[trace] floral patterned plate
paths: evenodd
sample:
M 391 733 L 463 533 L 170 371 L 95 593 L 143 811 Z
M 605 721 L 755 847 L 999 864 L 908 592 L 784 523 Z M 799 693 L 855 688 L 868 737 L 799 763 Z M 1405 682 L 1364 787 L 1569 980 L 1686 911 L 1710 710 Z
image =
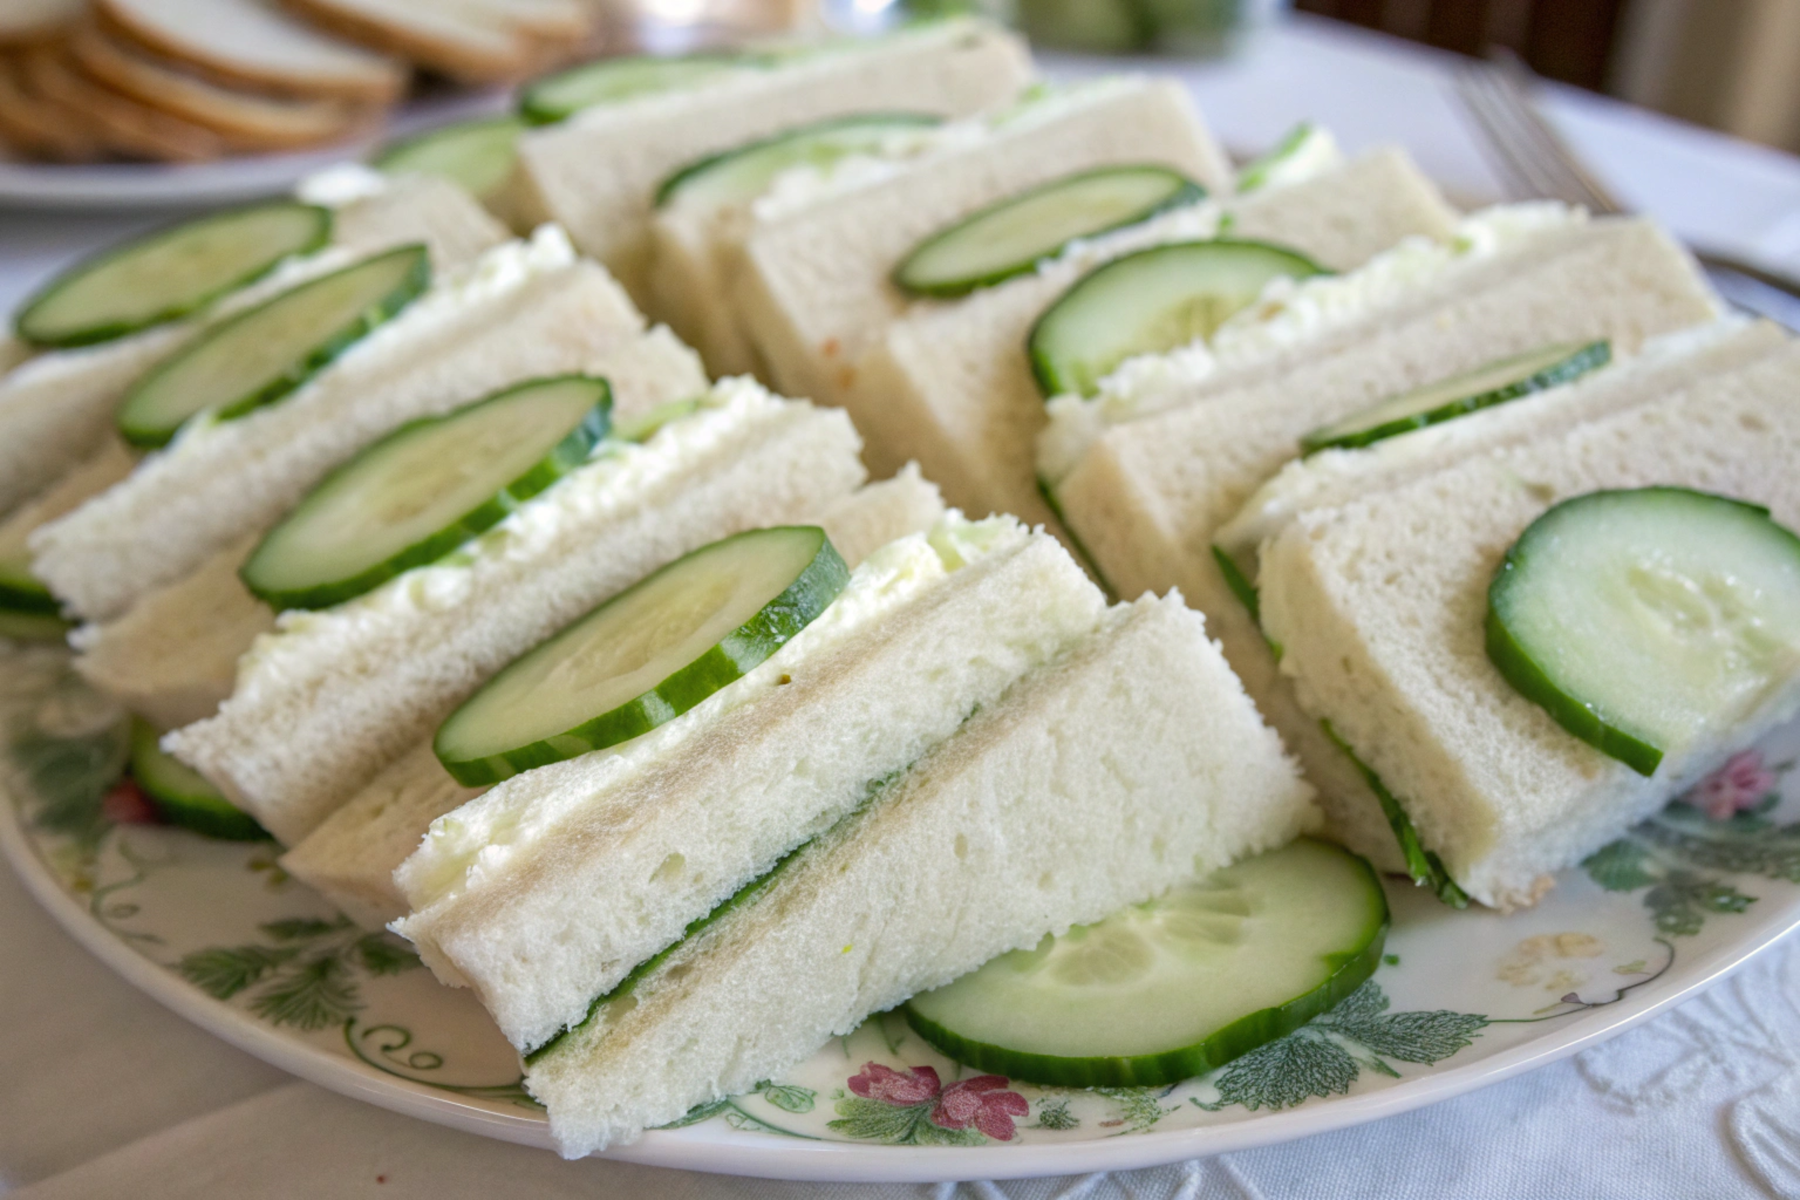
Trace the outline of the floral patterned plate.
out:
M 1298 1032 L 1205 1076 L 1161 1089 L 1052 1090 L 965 1071 L 931 1050 L 895 1016 L 878 1016 L 753 1093 L 699 1107 L 681 1122 L 613 1153 L 624 1160 L 792 1179 L 935 1180 L 1055 1174 L 1139 1167 L 1284 1140 L 1380 1118 L 1467 1091 L 1569 1055 L 1697 993 L 1800 923 L 1800 726 L 1741 753 L 1704 785 L 1560 878 L 1554 893 L 1530 912 L 1449 911 L 1423 890 L 1390 882 L 1394 922 L 1383 967 L 1351 1000 Z M 158 825 L 131 784 L 117 784 L 125 743 L 115 714 L 77 682 L 60 650 L 0 652 L 0 845 L 40 902 L 86 947 L 158 1000 L 240 1048 L 328 1088 L 398 1111 L 492 1137 L 549 1146 L 546 1119 L 521 1087 L 519 1062 L 469 993 L 438 986 L 401 940 L 358 930 L 279 868 L 273 844 L 218 843 Z

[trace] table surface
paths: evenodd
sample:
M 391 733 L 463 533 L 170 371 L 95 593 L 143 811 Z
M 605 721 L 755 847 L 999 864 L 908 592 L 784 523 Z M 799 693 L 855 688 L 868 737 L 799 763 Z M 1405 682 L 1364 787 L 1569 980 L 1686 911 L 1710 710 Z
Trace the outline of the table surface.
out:
M 1577 1058 L 1444 1104 L 1349 1131 L 1154 1171 L 1081 1179 L 884 1188 L 737 1180 L 590 1160 L 575 1164 L 400 1117 L 301 1084 L 186 1024 L 116 978 L 60 932 L 0 864 L 0 1192 L 19 1197 L 325 1196 L 438 1197 L 472 1195 L 837 1198 L 999 1196 L 1030 1200 L 1364 1196 L 1800 1197 L 1800 944 L 1790 939 L 1697 1001 Z M 1141 64 L 1179 72 L 1191 85 L 1213 129 L 1234 150 L 1263 148 L 1301 118 L 1325 122 L 1349 150 L 1398 142 L 1457 198 L 1478 203 L 1504 195 L 1454 104 L 1444 56 L 1377 36 L 1297 18 L 1227 62 Z M 1682 238 L 1800 274 L 1800 160 L 1557 87 L 1546 98 L 1556 122 L 1624 202 L 1665 220 Z M 0 311 L 62 263 L 136 226 L 169 219 L 0 210 Z M 1050 56 L 1052 71 L 1082 75 L 1114 64 Z

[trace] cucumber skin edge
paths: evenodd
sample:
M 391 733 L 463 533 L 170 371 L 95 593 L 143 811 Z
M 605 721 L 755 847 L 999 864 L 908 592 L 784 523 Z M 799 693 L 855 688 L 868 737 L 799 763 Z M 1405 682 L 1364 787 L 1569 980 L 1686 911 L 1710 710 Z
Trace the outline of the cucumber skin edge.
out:
M 150 756 L 163 754 L 158 744 L 159 734 L 144 720 L 133 717 L 130 743 L 130 774 L 158 814 L 170 824 L 213 839 L 244 842 L 270 840 L 272 836 L 253 817 L 232 805 L 221 794 L 215 803 L 211 797 L 183 797 L 159 787 L 154 780 L 154 769 L 141 763 L 140 759 L 152 760 Z
M 1609 341 L 1597 340 L 1583 346 L 1566 358 L 1526 377 L 1479 394 L 1457 398 L 1436 407 L 1340 436 L 1318 436 L 1318 430 L 1301 438 L 1302 459 L 1329 449 L 1358 449 L 1404 434 L 1436 425 L 1489 408 L 1573 382 L 1611 362 L 1611 350 Z
M 1029 260 L 993 270 L 979 277 L 966 277 L 937 284 L 914 284 L 904 278 L 905 268 L 919 253 L 1001 208 L 1077 180 L 1129 168 L 1118 166 L 1107 166 L 1074 173 L 1031 188 L 994 204 L 987 205 L 923 240 L 913 247 L 891 272 L 891 282 L 903 293 L 924 298 L 956 299 L 1027 273 L 1061 252 L 1076 238 L 1068 239 Z M 1081 238 L 1098 237 L 1151 219 L 1164 213 L 1205 199 L 1209 193 L 1203 186 L 1180 175 L 1171 168 L 1161 168 L 1180 181 L 1181 185 L 1161 200 L 1110 224 L 1077 236 Z M 1134 169 L 1141 169 L 1156 164 L 1140 164 Z
M 516 748 L 471 759 L 448 759 L 442 746 L 442 736 L 461 711 L 461 707 L 443 722 L 433 740 L 434 753 L 449 774 L 466 787 L 494 784 L 521 772 L 615 745 L 641 735 L 677 717 L 754 669 L 823 612 L 849 582 L 849 568 L 821 529 L 819 551 L 791 585 L 720 642 L 646 692 L 571 729 Z M 661 572 L 657 571 L 563 627 L 546 642 L 566 632 Z M 686 561 L 686 555 L 661 570 Z M 481 696 L 478 690 L 464 706 Z M 514 662 L 534 653 L 536 646 Z
M 403 551 L 349 578 L 304 588 L 260 588 L 251 577 L 261 548 L 280 526 L 270 531 L 241 567 L 238 574 L 248 590 L 276 610 L 315 610 L 330 607 L 361 596 L 403 573 L 435 561 L 485 532 L 585 462 L 592 449 L 610 432 L 611 393 L 607 380 L 594 378 L 600 386 L 595 405 L 565 437 L 523 475 L 507 484 L 454 522 Z M 419 418 L 399 426 L 321 480 L 314 490 L 324 487 L 340 472 L 350 469 L 365 455 L 421 426 L 438 423 L 477 406 L 501 400 L 520 390 L 587 376 L 570 375 L 535 379 L 511 386 L 445 415 Z
M 408 252 L 417 253 L 417 261 L 396 286 L 274 378 L 257 389 L 217 410 L 217 420 L 233 420 L 290 394 L 328 366 L 353 345 L 404 310 L 430 286 L 432 275 L 430 260 L 423 244 L 411 244 L 367 258 L 342 270 L 356 270 L 377 259 Z M 137 394 L 186 357 L 186 353 L 292 293 L 284 292 L 215 326 L 155 366 L 131 388 L 120 407 L 117 424 L 122 437 L 133 446 L 153 450 L 168 445 L 196 412 L 169 429 L 127 425 L 123 413 Z M 333 277 L 328 275 L 300 284 L 297 288 Z
M 13 322 L 14 333 L 27 344 L 46 349 L 71 349 L 107 342 L 167 323 L 197 311 L 226 295 L 261 279 L 287 258 L 314 253 L 331 240 L 335 217 L 330 209 L 319 205 L 298 205 L 316 212 L 318 225 L 312 237 L 295 250 L 235 279 L 188 304 L 166 307 L 153 316 L 136 322 L 116 321 L 59 338 L 33 337 L 26 328 L 32 312 L 61 284 L 69 278 L 98 268 L 158 236 L 154 231 L 122 245 L 110 248 L 77 263 L 55 276 L 23 304 Z M 171 233 L 188 225 L 202 222 L 189 220 L 166 227 L 161 233 Z
M 1440 901 L 1453 908 L 1467 908 L 1469 897 L 1453 879 L 1437 854 L 1425 847 L 1401 804 L 1375 771 L 1366 764 L 1327 720 L 1321 720 L 1320 725 L 1327 738 L 1348 758 L 1374 794 L 1395 836 L 1407 865 L 1409 875 L 1415 885 L 1431 888 Z
M 887 123 L 898 125 L 914 125 L 925 128 L 941 125 L 944 118 L 931 113 L 898 111 L 886 112 L 878 111 L 837 116 L 790 128 L 702 157 L 678 169 L 663 179 L 653 194 L 652 208 L 662 210 L 684 183 L 721 163 L 748 153 L 809 135 L 815 135 L 835 130 Z
M 1371 889 L 1380 900 L 1380 917 L 1373 934 L 1359 951 L 1344 957 L 1330 976 L 1317 987 L 1281 1005 L 1253 1012 L 1213 1032 L 1199 1044 L 1157 1054 L 1078 1059 L 1008 1050 L 965 1039 L 919 1015 L 910 1003 L 904 1005 L 907 1024 L 936 1049 L 966 1066 L 1041 1085 L 1077 1087 L 1164 1086 L 1199 1076 L 1295 1031 L 1342 1002 L 1371 978 L 1380 964 L 1392 919 L 1378 875 L 1366 861 L 1353 854 L 1368 876 Z

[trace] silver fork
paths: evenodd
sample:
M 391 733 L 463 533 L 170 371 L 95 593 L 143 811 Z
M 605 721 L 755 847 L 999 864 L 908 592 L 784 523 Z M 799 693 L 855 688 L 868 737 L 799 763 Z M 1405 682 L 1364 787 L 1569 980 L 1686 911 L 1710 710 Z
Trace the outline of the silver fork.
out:
M 1596 179 L 1536 108 L 1530 92 L 1535 77 L 1517 56 L 1503 49 L 1491 60 L 1465 60 L 1455 71 L 1456 94 L 1481 135 L 1490 159 L 1517 194 L 1549 198 L 1584 206 L 1595 213 L 1616 214 L 1626 210 L 1600 181 Z M 1695 256 L 1719 292 L 1740 309 L 1771 318 L 1800 332 L 1800 283 L 1734 258 L 1696 249 Z

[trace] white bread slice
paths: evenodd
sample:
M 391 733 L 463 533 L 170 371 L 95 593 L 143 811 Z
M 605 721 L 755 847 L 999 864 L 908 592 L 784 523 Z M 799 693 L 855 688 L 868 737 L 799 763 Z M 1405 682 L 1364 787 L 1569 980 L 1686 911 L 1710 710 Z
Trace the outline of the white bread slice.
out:
M 566 1157 L 582 1156 L 678 1118 L 698 1103 L 741 1092 L 803 1060 L 823 1043 L 914 994 L 946 983 L 996 956 L 1154 896 L 1189 876 L 1284 843 L 1313 824 L 1310 792 L 1207 638 L 1202 618 L 1171 596 L 1114 608 L 1101 627 L 1056 663 L 1032 672 L 853 816 L 809 844 L 756 898 L 717 920 L 634 985 L 631 1004 L 610 1005 L 527 1067 L 526 1087 L 547 1106 L 558 1148 Z
M 699 412 L 666 425 L 641 446 L 624 446 L 558 483 L 449 559 L 408 573 L 361 597 L 319 613 L 289 613 L 241 659 L 236 689 L 214 717 L 171 734 L 163 743 L 254 815 L 284 844 L 293 846 L 385 766 L 428 736 L 456 705 L 500 667 L 573 619 L 667 561 L 733 532 L 805 518 L 864 481 L 854 430 L 841 415 L 774 397 L 747 379 L 718 383 Z
M 638 336 L 643 319 L 599 265 L 577 260 L 561 232 L 547 226 L 531 241 L 498 246 L 464 271 L 448 275 L 292 394 L 232 421 L 190 423 L 167 448 L 145 460 L 128 480 L 34 535 L 35 569 L 72 611 L 90 620 L 110 620 L 154 587 L 180 579 L 247 531 L 265 527 L 357 449 L 408 419 L 442 411 L 515 380 L 576 369 L 593 355 Z
M 1030 79 L 1029 53 L 1017 38 L 990 24 L 952 19 L 867 42 L 836 45 L 772 69 L 729 72 L 686 90 L 592 108 L 557 126 L 532 131 L 520 138 L 515 200 L 525 221 L 554 220 L 564 225 L 584 252 L 602 260 L 641 303 L 649 303 L 650 227 L 653 191 L 667 175 L 703 156 L 809 121 L 855 112 L 910 110 L 958 117 L 1008 100 Z
M 1059 544 L 1004 517 L 972 525 L 955 513 L 933 532 L 901 539 L 871 556 L 825 614 L 742 680 L 620 751 L 591 754 L 515 776 L 436 823 L 396 876 L 413 913 L 395 925 L 443 982 L 472 987 L 513 1044 L 529 1050 L 584 1018 L 594 998 L 608 992 L 636 966 L 679 940 L 685 928 L 866 801 L 880 781 L 904 769 L 1022 675 L 1095 627 L 1104 599 Z
M 1225 374 L 1194 402 L 1109 428 L 1057 491 L 1070 527 L 1108 581 L 1124 595 L 1177 587 L 1204 613 L 1234 669 L 1318 786 L 1335 834 L 1383 868 L 1400 867 L 1397 846 L 1373 795 L 1348 760 L 1296 706 L 1290 689 L 1279 681 L 1273 655 L 1251 616 L 1231 592 L 1211 555 L 1211 540 L 1260 483 L 1295 455 L 1303 433 L 1399 391 L 1553 341 L 1609 337 L 1622 354 L 1632 352 L 1645 338 L 1714 318 L 1715 302 L 1687 254 L 1647 221 L 1600 221 L 1539 239 L 1542 244 L 1466 273 L 1374 320 L 1350 324 L 1313 346 L 1304 342 L 1260 368 Z
M 92 23 L 82 27 L 69 42 L 69 50 L 81 71 L 98 82 L 136 101 L 200 125 L 225 138 L 233 149 L 278 150 L 308 147 L 348 136 L 368 121 L 368 110 L 342 101 L 268 96 L 225 87 L 180 70 L 103 31 Z
M 1327 719 L 1400 800 L 1425 843 L 1473 898 L 1501 908 L 1533 903 L 1552 883 L 1550 873 L 1580 860 L 1651 813 L 1800 706 L 1800 679 L 1778 680 L 1757 711 L 1717 743 L 1673 750 L 1648 779 L 1567 733 L 1542 708 L 1517 693 L 1490 663 L 1483 644 L 1487 589 L 1505 552 L 1531 522 L 1559 500 L 1601 489 L 1675 484 L 1765 504 L 1788 529 L 1800 527 L 1800 345 L 1791 345 L 1737 370 L 1705 379 L 1663 399 L 1502 451 L 1482 455 L 1393 491 L 1302 515 L 1273 540 L 1262 562 L 1263 620 L 1285 647 L 1282 663 L 1309 714 Z
M 1054 491 L 1070 530 L 1092 551 L 1096 565 L 1121 595 L 1179 585 L 1231 646 L 1220 609 L 1241 613 L 1209 556 L 1213 536 L 1265 479 L 1298 454 L 1298 439 L 1318 425 L 1350 415 L 1382 398 L 1553 341 L 1611 340 L 1620 353 L 1632 353 L 1649 337 L 1715 319 L 1719 304 L 1686 251 L 1646 219 L 1601 219 L 1547 236 L 1384 309 L 1278 351 L 1250 368 L 1209 378 L 1161 411 L 1108 427 Z
M 36 348 L 9 333 L 0 334 L 0 380 L 8 372 L 28 360 L 37 352 Z
M 135 465 L 135 458 L 121 441 L 114 439 L 104 443 L 100 451 L 76 467 L 51 486 L 0 520 L 0 563 L 22 565 L 29 563 L 28 543 L 30 534 L 38 527 L 72 510 L 92 495 L 123 479 Z
M 144 45 L 152 51 L 238 83 L 301 95 L 329 96 L 383 104 L 399 98 L 409 78 L 406 64 L 331 36 L 285 12 L 275 0 L 94 0 L 94 11 L 105 27 Z
M 908 299 L 889 278 L 895 265 L 919 240 L 983 206 L 1069 172 L 1104 165 L 1145 162 L 1169 165 L 1216 191 L 1228 186 L 1228 174 L 1183 85 L 1167 80 L 1124 78 L 1094 81 L 1023 105 L 1016 112 L 997 118 L 989 136 L 924 159 L 896 176 L 755 229 L 745 243 L 734 299 L 751 342 L 778 387 L 835 405 L 854 381 L 854 363 L 887 324 L 904 311 Z
M 918 303 L 886 328 L 857 363 L 855 381 L 841 399 L 867 440 L 866 458 L 876 472 L 891 460 L 917 458 L 957 506 L 974 513 L 1011 512 L 1030 522 L 1053 524 L 1052 514 L 1037 488 L 1035 442 L 1045 423 L 1044 401 L 1022 349 L 1034 321 L 1080 276 L 1104 260 L 1159 242 L 1210 236 L 1228 212 L 1232 237 L 1267 240 L 1298 248 L 1332 270 L 1350 270 L 1408 235 L 1447 238 L 1456 214 L 1403 152 L 1383 149 L 1309 180 L 1181 210 L 1098 240 L 1038 270 L 953 303 Z
M 1787 335 L 1773 322 L 1729 316 L 1720 321 L 1651 338 L 1636 356 L 1621 355 L 1609 366 L 1566 385 L 1358 449 L 1332 449 L 1286 463 L 1278 474 L 1263 483 L 1234 517 L 1217 531 L 1214 544 L 1245 566 L 1246 578 L 1256 578 L 1253 566 L 1261 547 L 1300 512 L 1345 504 L 1363 495 L 1400 486 L 1478 454 L 1530 440 L 1539 440 L 1588 421 L 1641 404 L 1754 361 L 1787 345 Z
M 260 635 L 275 629 L 275 614 L 245 588 L 236 572 L 265 531 L 260 527 L 218 552 L 187 576 L 143 594 L 118 620 L 78 628 L 70 639 L 79 652 L 74 666 L 88 681 L 161 729 L 176 728 L 211 716 L 233 689 L 238 659 Z M 615 420 L 627 421 L 663 403 L 702 393 L 708 385 L 696 355 L 662 326 L 646 334 L 600 352 L 581 364 L 582 371 L 606 377 L 613 389 Z
M 332 249 L 285 263 L 259 281 L 236 292 L 193 317 L 96 346 L 41 354 L 0 378 L 0 512 L 10 508 L 99 451 L 104 442 L 116 437 L 112 418 L 127 388 L 146 370 L 196 332 L 308 278 L 346 264 L 354 256 L 410 241 L 423 241 L 432 248 L 434 268 L 452 270 L 507 239 L 506 231 L 454 184 L 421 176 L 399 180 L 335 207 Z
M 361 926 L 377 930 L 406 915 L 409 907 L 393 876 L 395 871 L 418 847 L 433 821 L 481 794 L 486 789 L 461 787 L 441 766 L 427 741 L 398 759 L 280 859 L 284 869 L 322 894 Z M 894 478 L 871 484 L 833 501 L 817 519 L 849 566 L 854 567 L 881 545 L 932 526 L 944 513 L 937 490 L 911 466 Z

